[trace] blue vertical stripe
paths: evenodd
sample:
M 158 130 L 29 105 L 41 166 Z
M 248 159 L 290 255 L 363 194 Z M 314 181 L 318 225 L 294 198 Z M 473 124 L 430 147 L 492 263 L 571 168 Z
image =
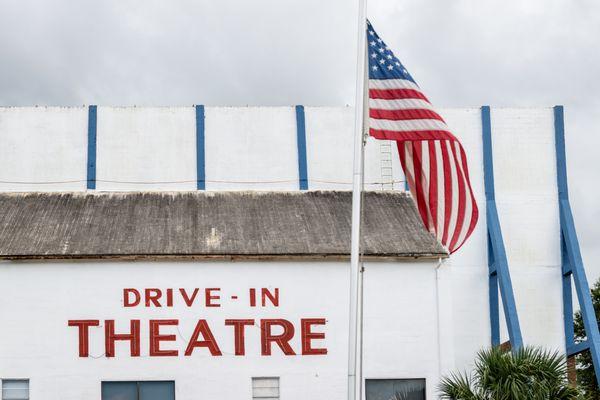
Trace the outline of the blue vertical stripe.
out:
M 559 199 L 568 199 L 568 191 L 565 148 L 564 127 L 564 111 L 563 106 L 554 106 L 554 113 L 555 137 L 557 164 L 557 180 L 559 196 Z
M 205 175 L 205 109 L 204 105 L 195 105 L 196 119 L 196 156 L 197 178 L 197 190 L 205 190 L 206 186 Z
M 493 158 L 490 106 L 482 106 L 481 111 L 482 133 L 483 147 L 484 177 L 486 200 L 487 235 L 488 243 L 489 293 L 490 324 L 492 345 L 496 346 L 500 344 L 499 321 L 499 297 L 501 297 L 503 309 L 510 341 L 513 351 L 518 350 L 523 346 L 523 342 L 517 310 L 501 227 L 495 200 Z M 498 288 L 501 296 L 498 296 Z
M 88 138 L 87 161 L 87 189 L 92 190 L 96 189 L 96 163 L 97 141 L 97 105 L 90 105 L 88 108 Z
M 305 116 L 304 107 L 300 105 L 295 106 L 296 112 L 297 134 L 298 163 L 299 179 L 299 190 L 308 190 L 307 165 L 306 133 L 305 124 Z
M 491 114 L 489 106 L 483 106 L 481 109 L 482 135 L 484 155 L 484 180 L 486 200 L 495 200 L 495 193 L 494 174 L 491 137 Z

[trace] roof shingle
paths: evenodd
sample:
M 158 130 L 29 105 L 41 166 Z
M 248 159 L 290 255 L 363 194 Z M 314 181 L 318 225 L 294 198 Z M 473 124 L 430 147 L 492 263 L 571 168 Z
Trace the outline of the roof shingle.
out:
M 348 257 L 350 248 L 351 214 L 351 192 L 336 191 L 280 192 L 197 192 L 60 193 L 0 193 L 0 257 L 5 259 L 181 256 L 214 257 Z M 402 192 L 365 192 L 362 235 L 364 256 L 377 257 L 446 257 L 446 251 L 424 227 L 411 198 Z

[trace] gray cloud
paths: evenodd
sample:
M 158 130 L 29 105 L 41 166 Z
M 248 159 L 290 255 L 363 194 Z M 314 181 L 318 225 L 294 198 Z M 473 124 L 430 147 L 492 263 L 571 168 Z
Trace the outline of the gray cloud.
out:
M 282 104 L 340 105 L 353 103 L 355 19 L 356 8 L 346 0 L 201 0 L 100 0 L 0 0 L 0 105 L 51 104 L 55 105 L 104 104 L 172 105 L 202 103 L 211 105 Z M 598 39 L 600 35 L 600 3 L 592 0 L 452 0 L 370 0 L 369 17 L 381 35 L 414 75 L 433 101 L 440 106 L 490 105 L 495 106 L 549 106 L 563 103 L 566 108 L 567 140 L 571 196 L 586 265 L 594 279 L 600 276 L 600 249 L 595 245 L 600 237 L 600 197 L 595 150 L 600 147 L 597 126 L 600 122 L 600 92 Z

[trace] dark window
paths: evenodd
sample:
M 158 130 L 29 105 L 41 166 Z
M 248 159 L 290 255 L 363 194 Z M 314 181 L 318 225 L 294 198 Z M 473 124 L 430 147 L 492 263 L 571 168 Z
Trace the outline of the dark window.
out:
M 25 379 L 17 379 L 19 380 L 11 379 L 5 379 L 1 381 L 2 390 L 1 399 L 4 400 L 29 400 L 29 381 Z
M 426 388 L 425 379 L 368 379 L 366 382 L 366 400 L 426 400 Z
M 102 382 L 101 391 L 102 400 L 175 400 L 175 385 L 173 381 L 119 381 L 117 382 Z

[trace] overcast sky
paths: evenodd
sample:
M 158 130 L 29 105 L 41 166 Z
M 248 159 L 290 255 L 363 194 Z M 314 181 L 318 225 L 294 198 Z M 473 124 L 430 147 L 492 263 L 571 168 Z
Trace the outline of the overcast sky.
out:
M 342 105 L 354 102 L 355 30 L 355 8 L 346 0 L 0 0 L 0 105 L 79 105 L 83 104 L 126 105 L 245 105 Z M 571 198 L 584 257 L 591 279 L 600 276 L 600 193 L 596 149 L 600 148 L 600 2 L 591 0 L 369 0 L 369 18 L 383 38 L 412 73 L 434 103 L 440 106 L 550 106 L 563 103 L 566 108 L 567 146 Z

